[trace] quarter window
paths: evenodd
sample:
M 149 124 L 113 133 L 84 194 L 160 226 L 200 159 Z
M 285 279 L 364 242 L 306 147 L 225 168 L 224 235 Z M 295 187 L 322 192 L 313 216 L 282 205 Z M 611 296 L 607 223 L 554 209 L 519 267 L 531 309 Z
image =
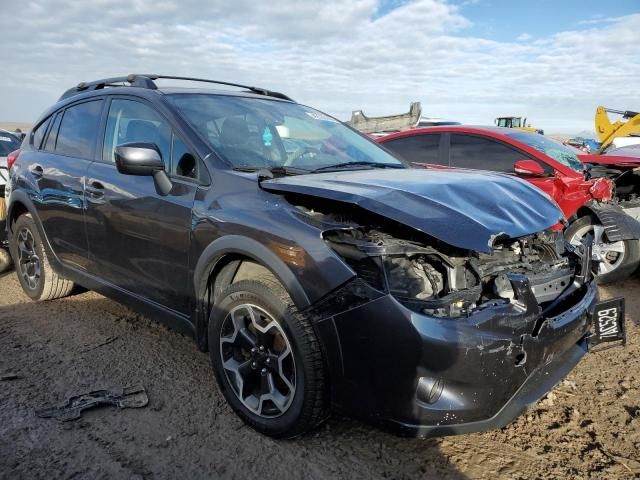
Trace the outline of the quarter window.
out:
M 514 169 L 514 162 L 528 158 L 525 154 L 509 147 L 495 140 L 469 135 L 452 134 L 450 138 L 450 165 L 454 167 L 495 171 L 513 173 Z
M 44 136 L 51 121 L 51 116 L 43 122 L 33 131 L 32 136 L 32 143 L 35 149 L 40 149 Z
M 58 132 L 62 117 L 62 113 L 57 113 L 52 126 L 48 134 L 47 138 L 43 147 L 46 150 L 50 151 L 54 151 L 55 149 Z
M 441 165 L 447 165 L 446 159 L 441 159 L 439 153 L 439 149 L 441 134 L 422 134 L 394 139 L 384 143 L 385 147 L 398 156 L 412 163 L 427 163 Z
M 197 160 L 180 138 L 174 134 L 173 136 L 172 155 L 172 174 L 184 177 L 193 178 L 197 178 L 198 176 Z
M 170 165 L 171 129 L 167 122 L 155 111 L 150 107 L 138 101 L 123 99 L 114 99 L 111 103 L 107 122 L 103 153 L 103 160 L 110 162 L 115 162 L 114 152 L 117 146 L 127 143 L 148 143 L 156 146 L 165 164 L 166 171 L 170 171 Z
M 97 100 L 74 105 L 66 109 L 62 118 L 57 137 L 55 151 L 59 153 L 76 157 L 88 159 L 92 159 L 96 140 L 102 104 L 102 100 Z

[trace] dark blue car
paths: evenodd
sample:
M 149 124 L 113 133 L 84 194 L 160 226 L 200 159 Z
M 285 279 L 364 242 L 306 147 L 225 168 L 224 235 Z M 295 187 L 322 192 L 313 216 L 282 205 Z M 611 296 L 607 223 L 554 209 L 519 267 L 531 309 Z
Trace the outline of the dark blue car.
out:
M 509 422 L 561 380 L 596 341 L 621 339 L 622 299 L 600 305 L 591 272 L 590 244 L 567 246 L 558 227 L 563 214 L 541 191 L 517 179 L 494 173 L 414 170 L 379 146 L 333 118 L 266 89 L 203 80 L 219 89 L 159 88 L 157 75 L 134 75 L 79 84 L 39 118 L 16 159 L 12 157 L 8 222 L 11 251 L 22 288 L 34 300 L 49 300 L 70 294 L 75 284 L 98 291 L 192 336 L 201 350 L 209 352 L 217 380 L 228 402 L 243 420 L 261 432 L 277 437 L 293 437 L 317 425 L 333 410 L 341 410 L 415 436 L 455 434 L 499 427 Z

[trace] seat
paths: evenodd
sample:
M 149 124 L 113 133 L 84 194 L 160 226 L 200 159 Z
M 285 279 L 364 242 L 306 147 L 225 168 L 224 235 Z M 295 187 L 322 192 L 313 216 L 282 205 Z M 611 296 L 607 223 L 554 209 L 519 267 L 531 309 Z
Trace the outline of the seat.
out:
M 170 135 L 163 136 L 159 127 L 154 122 L 147 120 L 135 119 L 128 122 L 125 133 L 125 143 L 137 142 L 154 144 L 157 148 L 160 154 L 161 158 L 165 164 L 165 168 L 169 169 L 170 155 L 170 150 L 169 146 L 170 140 Z
M 266 161 L 261 144 L 257 141 L 256 134 L 252 134 L 249 130 L 246 120 L 241 117 L 234 116 L 226 118 L 222 126 L 220 134 L 220 149 L 222 154 L 228 161 L 237 166 L 247 166 L 266 165 Z

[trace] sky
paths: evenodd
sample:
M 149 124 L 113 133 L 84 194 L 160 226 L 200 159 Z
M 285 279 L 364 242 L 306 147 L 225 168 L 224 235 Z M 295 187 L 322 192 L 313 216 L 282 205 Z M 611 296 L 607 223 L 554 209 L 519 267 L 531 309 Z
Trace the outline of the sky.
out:
M 133 73 L 149 73 L 201 77 L 254 85 L 283 92 L 300 102 L 347 120 L 353 110 L 362 109 L 368 116 L 407 112 L 411 101 L 422 101 L 423 114 L 474 124 L 491 124 L 498 115 L 524 115 L 531 124 L 550 133 L 573 133 L 594 130 L 593 119 L 597 105 L 626 110 L 640 110 L 640 0 L 599 1 L 595 0 L 538 0 L 531 2 L 500 0 L 337 0 L 308 1 L 208 0 L 100 0 L 82 1 L 34 0 L 14 2 L 3 1 L 0 29 L 1 35 L 0 121 L 32 122 L 68 88 L 82 81 Z

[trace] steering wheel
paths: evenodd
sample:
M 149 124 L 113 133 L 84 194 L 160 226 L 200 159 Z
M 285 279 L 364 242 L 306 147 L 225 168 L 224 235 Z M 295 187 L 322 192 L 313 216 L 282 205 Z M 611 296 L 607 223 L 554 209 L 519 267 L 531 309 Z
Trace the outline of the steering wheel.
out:
M 320 150 L 309 146 L 305 146 L 299 148 L 285 161 L 284 166 L 292 166 L 294 162 L 298 160 L 304 156 L 310 154 L 319 154 Z

